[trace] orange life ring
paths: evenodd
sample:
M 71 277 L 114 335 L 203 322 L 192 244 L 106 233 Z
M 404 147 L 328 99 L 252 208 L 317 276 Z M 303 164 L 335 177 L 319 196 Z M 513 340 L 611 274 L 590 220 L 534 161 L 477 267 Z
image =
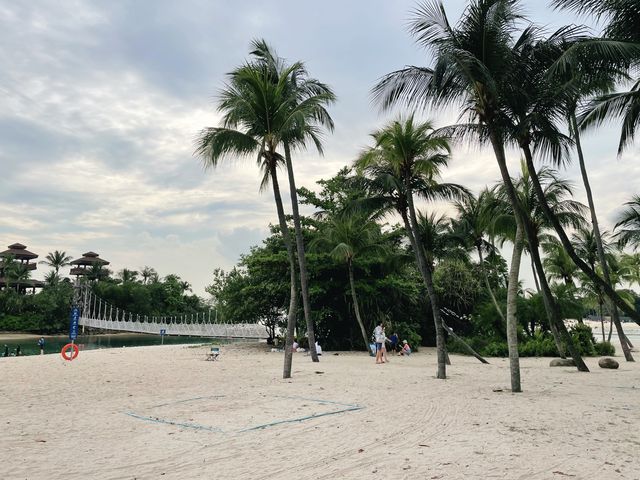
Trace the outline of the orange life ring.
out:
M 74 359 L 78 356 L 79 352 L 79 348 L 77 344 L 69 343 L 64 346 L 61 351 L 61 355 L 65 360 L 70 361 Z M 67 357 L 67 351 L 72 348 L 72 352 L 69 357 L 68 355 Z

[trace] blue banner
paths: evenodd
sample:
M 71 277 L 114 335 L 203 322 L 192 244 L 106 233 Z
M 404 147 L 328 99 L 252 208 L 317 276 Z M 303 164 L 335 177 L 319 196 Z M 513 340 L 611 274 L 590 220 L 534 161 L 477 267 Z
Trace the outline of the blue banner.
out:
M 78 335 L 78 327 L 80 315 L 80 310 L 78 307 L 74 307 L 71 310 L 70 319 L 70 323 L 69 338 L 74 341 Z

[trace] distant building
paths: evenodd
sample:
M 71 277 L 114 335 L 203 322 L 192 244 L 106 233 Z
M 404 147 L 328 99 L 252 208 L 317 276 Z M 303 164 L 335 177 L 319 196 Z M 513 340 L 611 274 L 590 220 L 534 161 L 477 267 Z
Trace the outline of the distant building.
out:
M 40 281 L 28 278 L 24 278 L 24 274 L 37 269 L 37 265 L 35 262 L 31 263 L 31 260 L 38 258 L 38 254 L 28 251 L 25 245 L 17 243 L 8 246 L 8 249 L 0 253 L 0 259 L 2 260 L 0 264 L 0 288 L 10 287 L 14 287 L 19 291 L 25 291 L 30 287 L 34 293 L 36 288 L 42 288 L 45 284 Z M 8 271 L 9 268 L 15 268 L 19 273 L 16 278 L 12 278 Z M 13 259 L 11 263 L 8 263 L 9 259 Z
M 91 251 L 83 254 L 81 258 L 74 260 L 70 262 L 73 266 L 70 271 L 70 275 L 75 275 L 76 277 L 83 276 L 94 276 L 104 266 L 109 265 L 110 262 L 100 258 L 97 253 Z

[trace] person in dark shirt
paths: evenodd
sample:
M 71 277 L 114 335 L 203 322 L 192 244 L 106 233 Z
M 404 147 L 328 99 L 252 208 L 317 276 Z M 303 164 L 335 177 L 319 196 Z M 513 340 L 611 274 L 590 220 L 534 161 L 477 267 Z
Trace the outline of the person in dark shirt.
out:
M 397 333 L 393 333 L 389 339 L 390 347 L 390 351 L 392 352 L 396 352 L 398 347 L 399 339 Z

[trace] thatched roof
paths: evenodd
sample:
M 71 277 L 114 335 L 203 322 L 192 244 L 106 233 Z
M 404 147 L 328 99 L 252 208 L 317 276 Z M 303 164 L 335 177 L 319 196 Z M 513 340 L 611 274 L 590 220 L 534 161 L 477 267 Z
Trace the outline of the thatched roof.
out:
M 107 265 L 111 263 L 103 259 L 99 258 L 99 254 L 91 251 L 85 253 L 84 253 L 82 257 L 71 262 L 69 262 L 73 265 L 85 265 L 89 266 L 96 265 Z
M 25 279 L 18 282 L 14 281 L 10 281 L 9 284 L 10 287 L 14 287 L 18 283 L 20 287 L 31 288 L 43 288 L 45 285 L 45 283 L 41 281 L 32 279 Z M 0 278 L 0 286 L 7 286 L 7 282 L 5 278 Z
M 25 260 L 34 259 L 38 257 L 38 255 L 27 250 L 26 251 L 26 246 L 19 243 L 15 243 L 8 246 L 8 250 L 0 252 L 0 257 L 5 257 L 11 255 L 20 260 Z

